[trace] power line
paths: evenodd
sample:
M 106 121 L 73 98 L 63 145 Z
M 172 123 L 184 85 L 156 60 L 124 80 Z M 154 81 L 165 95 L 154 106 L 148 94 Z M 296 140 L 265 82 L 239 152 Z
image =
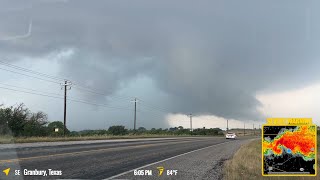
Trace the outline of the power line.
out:
M 35 89 L 27 88 L 19 86 L 12 85 L 10 84 L 0 83 L 0 85 L 3 85 L 11 87 L 18 88 L 30 91 L 37 92 L 44 94 L 47 94 L 57 96 L 61 98 L 62 100 L 63 98 L 63 94 L 53 93 L 49 92 L 41 91 Z M 70 98 L 67 98 L 67 99 L 75 101 L 80 101 L 85 102 L 85 100 L 77 99 L 76 97 L 72 96 L 67 96 Z M 104 105 L 106 104 L 101 104 Z
M 60 97 L 63 99 L 63 94 L 53 93 L 49 92 L 41 91 L 35 89 L 27 88 L 19 86 L 12 85 L 10 84 L 0 83 L 0 85 L 2 85 L 12 87 L 26 90 L 30 91 L 37 92 L 44 94 L 46 94 L 47 96 L 47 94 Z M 79 99 L 75 98 L 77 97 L 71 96 L 67 96 L 70 97 L 66 99 L 70 100 L 77 101 L 85 102 L 85 100 Z M 107 104 L 103 104 L 101 105 L 105 105 Z
M 91 105 L 100 106 L 109 108 L 123 110 L 127 110 L 132 111 L 133 109 L 128 108 L 130 107 L 119 107 L 109 106 L 106 104 L 101 104 L 89 102 L 83 100 L 73 99 L 68 98 L 66 99 L 74 102 L 77 102 Z
M 0 65 L 3 65 L 17 70 L 22 71 L 29 73 L 35 74 L 35 75 L 47 78 L 52 79 L 52 80 L 45 79 L 14 71 L 7 69 L 2 68 L 0 67 L 2 70 L 14 73 L 33 78 L 57 84 L 61 84 L 61 83 L 56 81 L 66 81 L 69 78 L 64 78 L 51 75 L 39 72 L 29 69 L 11 64 L 0 60 Z M 102 96 L 108 97 L 114 99 L 125 100 L 129 101 L 134 97 L 124 96 L 116 96 L 100 92 L 96 89 L 91 88 L 85 85 L 80 85 L 85 83 L 73 83 L 76 81 L 68 80 L 72 82 L 73 86 L 73 88 L 83 91 Z M 147 103 L 146 101 L 140 99 L 138 100 L 144 102 L 143 106 L 150 106 L 148 107 L 167 113 L 171 111 L 167 109 L 159 107 L 160 106 L 152 105 L 151 103 Z M 54 80 L 56 80 L 55 81 L 51 81 Z
M 42 73 L 28 69 L 18 66 L 2 61 L 0 61 L 0 64 L 5 66 L 19 70 L 30 73 L 35 74 L 40 76 L 44 76 L 44 77 L 52 79 L 61 81 L 66 79 L 50 75 L 43 73 Z
M 131 111 L 134 110 L 129 108 L 123 107 L 116 107 L 108 106 L 105 104 L 101 104 L 89 102 L 83 100 L 70 98 L 67 98 L 67 100 L 74 102 L 76 102 L 84 104 L 97 106 L 104 107 L 112 109 L 126 110 Z M 64 99 L 63 97 L 59 96 L 55 96 L 49 95 L 42 93 L 36 93 L 27 91 L 19 90 L 14 89 L 5 87 L 0 87 L 0 89 L 4 89 L 13 91 L 18 92 L 27 93 L 25 94 L 30 94 L 47 97 L 58 99 Z M 156 117 L 160 117 L 162 118 L 166 116 L 164 115 L 152 114 L 149 114 L 149 116 Z M 147 112 L 139 110 L 137 110 L 137 112 L 142 113 L 149 113 L 152 111 Z M 182 119 L 172 119 L 171 117 L 171 119 L 176 121 L 180 121 Z M 2 82 L 1 84 L 3 84 Z M 16 87 L 18 87 L 17 85 Z M 27 89 L 26 87 L 25 89 Z
M 21 87 L 22 86 L 18 86 L 2 83 L 0 83 L 2 85 L 9 86 L 17 88 L 24 89 L 30 91 L 39 92 L 46 95 L 48 94 L 52 95 L 57 96 L 62 99 L 63 99 L 63 94 L 53 93 L 49 92 L 39 91 L 34 89 Z M 87 101 L 80 99 L 78 99 L 72 96 L 67 96 L 70 97 L 66 99 L 69 100 L 76 102 L 87 103 L 88 103 Z M 96 105 L 101 105 L 110 107 L 106 104 L 99 104 L 95 103 L 91 103 L 89 104 Z M 15 90 L 18 91 L 20 90 Z M 37 92 L 36 94 L 38 94 Z M 126 106 L 125 108 L 127 108 Z
M 4 87 L 0 87 L 2 89 L 10 90 L 18 92 L 23 92 L 24 93 L 36 95 L 48 97 L 60 99 L 64 99 L 61 97 L 54 96 L 43 94 L 30 92 L 21 90 L 18 90 L 10 88 Z
M 8 88 L 4 87 L 0 87 L 0 88 L 9 90 L 19 92 L 37 95 L 54 98 L 60 99 L 64 99 L 64 127 L 66 127 L 66 101 L 69 100 L 75 102 L 104 107 L 125 110 L 130 110 L 131 112 L 131 109 L 115 107 L 111 107 L 104 104 L 99 104 L 77 99 L 69 98 L 66 97 L 66 92 L 67 87 L 66 82 L 72 83 L 65 78 L 50 75 L 32 70 L 22 67 L 18 66 L 2 61 L 0 61 L 0 65 L 1 65 L 17 70 L 15 71 L 10 69 L 2 68 L 0 66 L 0 69 L 6 71 L 33 78 L 48 82 L 54 83 L 57 84 L 62 84 L 59 82 L 64 81 L 64 85 L 65 89 L 64 98 L 62 98 L 60 94 L 50 93 L 46 92 L 42 92 L 41 94 L 37 93 L 40 92 L 37 90 L 19 87 L 14 85 L 9 85 L 1 83 L 4 85 L 28 90 L 29 91 L 25 91 Z M 127 100 L 131 100 L 132 98 L 133 97 L 116 96 L 112 96 L 109 94 L 99 92 L 99 90 L 94 89 L 85 85 L 81 85 L 80 83 L 74 83 L 74 80 L 73 82 L 74 88 L 83 91 L 115 99 Z M 150 109 L 160 111 L 166 113 L 171 113 L 169 112 L 171 111 L 166 108 L 162 108 L 158 106 L 150 104 L 145 101 L 142 100 L 144 106 Z M 136 105 L 137 99 L 135 99 L 135 116 L 134 121 L 136 122 Z M 20 71 L 25 72 L 25 73 L 18 72 L 16 71 Z M 34 75 L 28 75 L 32 73 Z M 29 74 L 24 74 L 28 72 Z M 34 91 L 35 92 L 30 92 L 30 91 Z M 52 95 L 47 95 L 50 94 Z M 134 129 L 136 128 L 135 126 Z M 135 124 L 136 127 L 136 123 Z
M 41 78 L 22 73 L 14 71 L 8 69 L 0 68 L 1 69 L 10 72 L 14 73 L 33 78 L 57 84 L 61 84 L 62 83 L 56 81 L 60 81 L 65 80 L 68 78 L 64 78 L 50 75 L 32 70 L 18 66 L 2 61 L 0 61 L 0 65 L 6 66 L 17 70 L 22 71 L 46 78 L 48 79 L 46 79 Z M 113 99 L 130 100 L 132 99 L 132 97 L 116 96 L 112 96 L 109 94 L 98 92 L 99 90 L 91 88 L 85 85 L 81 85 L 81 83 L 73 83 L 75 89 L 91 93 L 98 95 L 109 97 Z M 158 106 L 154 105 L 143 100 L 139 99 L 139 100 L 143 102 L 142 106 L 144 106 L 150 109 L 157 110 L 166 113 L 170 113 L 170 110 L 166 108 L 162 108 Z M 79 100 L 75 100 L 73 101 L 78 101 L 83 103 L 86 101 Z M 33 90 L 29 89 L 29 90 L 38 92 L 37 90 Z M 90 104 L 97 105 L 99 104 L 92 103 Z M 47 80 L 49 79 L 53 79 L 51 80 Z M 69 98 L 68 98 L 68 99 L 72 100 Z M 54 93 L 49 93 L 52 94 Z M 58 94 L 53 94 L 56 95 Z
M 139 105 L 139 109 L 137 109 L 138 112 L 145 113 L 151 113 L 160 117 L 165 116 L 165 115 L 170 113 L 167 112 L 163 113 L 156 111 L 151 110 L 151 111 L 147 109 L 143 108 L 140 106 Z
M 73 85 L 78 86 L 77 89 L 85 91 L 99 95 L 111 97 L 113 97 L 109 94 L 98 92 L 99 90 L 94 89 L 89 87 L 85 85 L 80 85 L 85 83 L 79 83 L 69 79 L 70 78 L 64 78 L 50 75 L 32 70 L 18 66 L 2 61 L 0 61 L 0 64 L 17 70 L 26 72 L 34 74 L 38 76 L 40 76 L 58 81 L 63 81 L 68 80 L 74 83 L 73 84 Z M 1 68 L 0 69 L 14 73 L 42 80 L 55 83 L 58 84 L 60 84 L 60 82 L 57 82 L 41 78 L 25 74 L 10 70 Z M 121 99 L 130 100 L 133 98 L 131 97 L 121 97 L 119 96 L 116 98 Z
M 142 106 L 153 108 L 153 109 L 168 113 L 168 112 L 172 111 L 170 110 L 169 109 L 154 105 L 143 100 L 139 99 L 142 103 Z
M 19 86 L 12 85 L 10 84 L 0 83 L 0 85 L 3 85 L 13 87 L 27 90 L 31 91 L 38 92 L 46 94 L 49 94 L 57 96 L 61 96 L 62 98 L 63 94 L 54 93 L 41 91 L 29 88 L 27 88 Z
M 164 111 L 159 109 L 153 108 L 142 103 L 139 105 L 143 106 L 143 107 L 156 112 L 159 113 L 171 113 L 168 111 Z
M 45 81 L 57 84 L 60 84 L 60 82 L 48 80 L 49 79 L 45 79 L 33 76 L 18 72 L 6 69 L 2 68 L 0 68 L 2 70 L 14 73 L 22 75 L 33 78 Z
M 81 88 L 84 86 L 79 86 L 78 84 L 74 84 L 72 85 L 76 85 L 72 87 L 74 88 L 82 91 L 83 91 L 98 95 L 106 97 L 110 97 L 114 99 L 127 100 L 128 100 L 128 101 L 132 99 L 132 97 L 128 97 L 114 96 L 99 92 L 94 91 L 88 88 Z
M 68 98 L 66 99 L 74 102 L 77 102 L 90 105 L 98 106 L 114 109 L 128 110 L 132 111 L 133 110 L 128 108 L 116 107 L 108 106 L 104 104 L 100 104 L 89 102 L 82 100 Z M 63 97 L 51 96 L 51 95 L 36 93 L 27 91 L 19 90 L 14 89 L 5 87 L 0 87 L 0 89 L 4 89 L 13 91 L 25 93 L 30 94 L 42 96 L 47 97 L 59 99 L 64 99 Z

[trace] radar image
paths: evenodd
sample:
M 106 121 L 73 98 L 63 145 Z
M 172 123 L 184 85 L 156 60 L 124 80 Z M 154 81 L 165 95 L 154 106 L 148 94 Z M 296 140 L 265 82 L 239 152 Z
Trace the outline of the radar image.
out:
M 303 175 L 316 176 L 316 147 L 316 130 L 317 130 L 315 125 L 279 126 L 265 125 L 263 128 L 262 153 L 263 153 L 263 175 Z

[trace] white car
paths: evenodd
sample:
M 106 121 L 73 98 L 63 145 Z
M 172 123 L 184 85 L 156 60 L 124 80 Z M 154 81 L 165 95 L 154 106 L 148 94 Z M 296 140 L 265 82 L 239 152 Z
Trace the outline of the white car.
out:
M 226 135 L 226 139 L 236 139 L 237 138 L 236 134 L 232 132 L 228 132 Z

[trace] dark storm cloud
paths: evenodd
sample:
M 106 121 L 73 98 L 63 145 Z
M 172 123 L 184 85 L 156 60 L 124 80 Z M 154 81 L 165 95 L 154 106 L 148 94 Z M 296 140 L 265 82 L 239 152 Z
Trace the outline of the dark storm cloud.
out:
M 139 75 L 145 75 L 151 77 L 155 82 L 158 88 L 172 96 L 172 100 L 167 106 L 178 112 L 187 112 L 211 114 L 227 118 L 242 119 L 256 119 L 261 117 L 256 108 L 261 104 L 255 97 L 256 92 L 263 90 L 293 88 L 311 83 L 317 80 L 318 70 L 320 27 L 317 21 L 320 17 L 317 1 L 274 1 L 270 2 L 246 1 L 156 1 L 30 1 L 32 8 L 26 2 L 26 8 L 17 13 L 11 13 L 10 18 L 5 19 L 1 22 L 11 27 L 0 29 L 1 35 L 15 30 L 19 34 L 27 29 L 29 20 L 32 19 L 33 25 L 31 38 L 0 42 L 0 50 L 2 55 L 40 56 L 67 48 L 73 48 L 75 53 L 70 60 L 61 62 L 61 72 L 73 79 L 93 83 L 96 87 L 110 93 L 116 92 L 121 83 L 130 81 Z

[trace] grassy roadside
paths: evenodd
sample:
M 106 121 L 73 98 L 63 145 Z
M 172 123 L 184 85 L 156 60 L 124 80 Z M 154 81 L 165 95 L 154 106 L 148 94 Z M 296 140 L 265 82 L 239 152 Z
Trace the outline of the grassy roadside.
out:
M 144 138 L 154 138 L 173 137 L 190 137 L 192 136 L 184 135 L 179 136 L 177 135 L 159 135 L 145 134 L 143 135 L 132 135 L 116 136 L 106 135 L 86 136 L 66 137 L 20 137 L 4 136 L 0 136 L 0 144 L 20 143 L 24 143 L 43 142 L 53 142 L 70 141 L 74 141 L 93 140 L 99 140 L 118 139 L 125 139 Z
M 317 177 L 263 177 L 261 174 L 261 140 L 254 140 L 249 143 L 242 146 L 241 147 L 234 155 L 233 159 L 231 159 L 225 162 L 224 173 L 224 179 L 227 180 L 242 180 L 240 179 L 249 180 L 254 180 L 261 179 L 270 180 L 268 179 L 275 180 L 281 179 L 288 180 L 292 180 L 317 179 Z M 320 172 L 319 165 L 320 157 L 318 153 L 318 174 Z M 319 145 L 318 147 L 318 151 L 319 153 Z M 318 140 L 318 145 L 319 143 L 319 138 Z

